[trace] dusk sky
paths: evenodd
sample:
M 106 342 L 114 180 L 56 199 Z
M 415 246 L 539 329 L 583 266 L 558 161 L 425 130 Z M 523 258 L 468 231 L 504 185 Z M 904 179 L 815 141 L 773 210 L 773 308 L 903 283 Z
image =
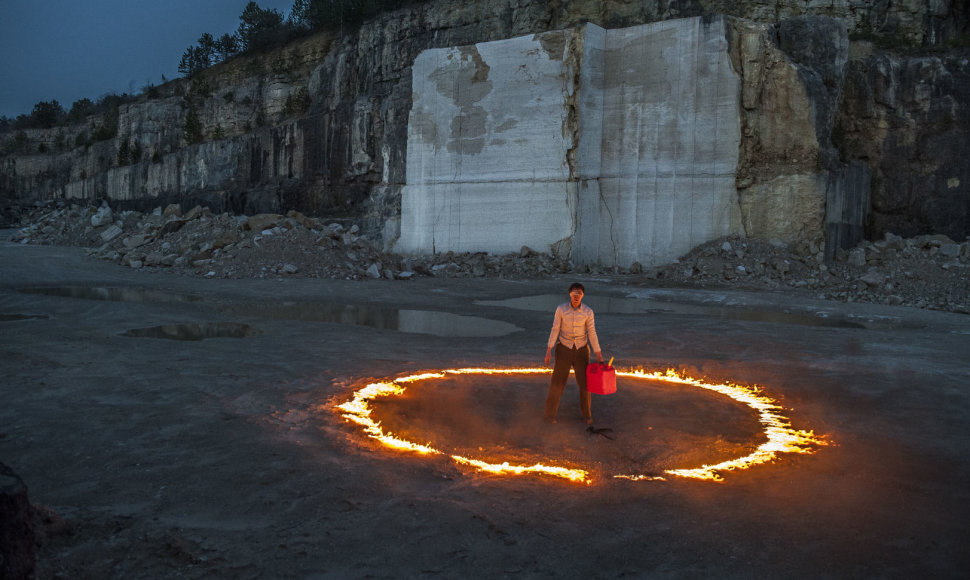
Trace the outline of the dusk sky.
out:
M 108 93 L 137 93 L 148 84 L 160 84 L 163 76 L 169 80 L 178 77 L 178 63 L 185 49 L 194 44 L 206 31 L 217 37 L 237 29 L 240 17 L 248 0 L 0 0 L 0 115 L 14 118 L 20 114 L 29 114 L 37 102 L 56 100 L 68 111 L 74 101 L 86 97 L 94 101 Z M 277 10 L 287 16 L 294 0 L 256 0 L 260 8 Z

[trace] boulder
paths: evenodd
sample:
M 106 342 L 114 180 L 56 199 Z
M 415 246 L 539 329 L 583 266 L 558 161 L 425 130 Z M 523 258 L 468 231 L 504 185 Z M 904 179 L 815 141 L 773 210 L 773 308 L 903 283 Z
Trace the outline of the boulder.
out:
M 113 214 L 111 208 L 105 204 L 97 210 L 95 214 L 91 216 L 90 222 L 93 227 L 99 227 L 107 225 L 113 221 Z
M 242 226 L 244 230 L 247 230 L 261 232 L 268 229 L 271 229 L 285 219 L 281 214 L 265 213 L 249 216 Z
M 120 236 L 123 232 L 122 228 L 115 224 L 113 224 L 103 230 L 99 235 L 103 242 L 109 242 Z

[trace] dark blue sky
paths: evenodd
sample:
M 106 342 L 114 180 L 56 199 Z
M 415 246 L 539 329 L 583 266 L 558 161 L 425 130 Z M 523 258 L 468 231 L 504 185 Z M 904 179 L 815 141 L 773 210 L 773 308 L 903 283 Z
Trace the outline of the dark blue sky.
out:
M 94 101 L 106 93 L 138 92 L 149 83 L 160 84 L 163 74 L 167 80 L 179 76 L 177 70 L 182 53 L 206 31 L 217 36 L 237 30 L 240 15 L 249 0 L 0 0 L 0 114 L 12 118 L 22 113 L 29 114 L 36 102 L 56 100 L 68 111 L 74 101 L 86 97 Z M 256 0 L 263 9 L 275 9 L 287 16 L 294 0 Z

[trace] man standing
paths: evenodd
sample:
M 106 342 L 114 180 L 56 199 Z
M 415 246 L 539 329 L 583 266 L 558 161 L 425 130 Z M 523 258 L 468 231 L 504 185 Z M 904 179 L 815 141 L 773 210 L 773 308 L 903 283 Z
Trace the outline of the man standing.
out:
M 592 425 L 593 421 L 591 414 L 591 397 L 586 387 L 586 368 L 588 364 L 591 345 L 598 362 L 604 362 L 595 327 L 593 310 L 582 303 L 585 288 L 579 283 L 573 283 L 569 288 L 569 302 L 559 305 L 555 312 L 554 321 L 548 341 L 544 364 L 549 366 L 553 347 L 555 347 L 555 364 L 546 401 L 544 418 L 546 422 L 555 423 L 559 402 L 569 375 L 570 368 L 574 369 L 580 395 L 580 407 L 583 418 L 587 425 Z

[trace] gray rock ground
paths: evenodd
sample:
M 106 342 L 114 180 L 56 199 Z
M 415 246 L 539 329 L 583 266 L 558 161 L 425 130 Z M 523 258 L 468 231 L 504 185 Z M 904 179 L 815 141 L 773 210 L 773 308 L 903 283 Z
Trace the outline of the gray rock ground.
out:
M 783 405 L 795 428 L 811 429 L 831 443 L 811 455 L 785 455 L 772 464 L 726 474 L 723 484 L 681 479 L 632 482 L 607 477 L 617 467 L 638 463 L 649 473 L 686 459 L 704 461 L 759 444 L 750 411 L 712 394 L 621 380 L 618 394 L 593 400 L 597 426 L 612 428 L 613 440 L 584 434 L 571 382 L 555 427 L 539 421 L 546 379 L 468 380 L 418 384 L 402 399 L 375 410 L 407 435 L 437 444 L 524 460 L 562 454 L 589 466 L 596 477 L 589 486 L 544 477 L 506 477 L 475 473 L 444 458 L 430 459 L 384 450 L 332 410 L 372 379 L 443 367 L 540 365 L 551 318 L 547 295 L 561 293 L 574 277 L 554 275 L 542 280 L 420 277 L 411 280 L 295 278 L 248 280 L 179 276 L 97 260 L 78 248 L 1 243 L 0 248 L 0 459 L 23 479 L 40 514 L 40 578 L 153 578 L 644 577 L 963 577 L 969 565 L 970 491 L 970 318 L 962 314 L 895 306 L 824 301 L 784 291 L 682 290 L 604 276 L 583 278 L 606 352 L 619 367 L 678 368 L 696 375 L 762 386 Z

